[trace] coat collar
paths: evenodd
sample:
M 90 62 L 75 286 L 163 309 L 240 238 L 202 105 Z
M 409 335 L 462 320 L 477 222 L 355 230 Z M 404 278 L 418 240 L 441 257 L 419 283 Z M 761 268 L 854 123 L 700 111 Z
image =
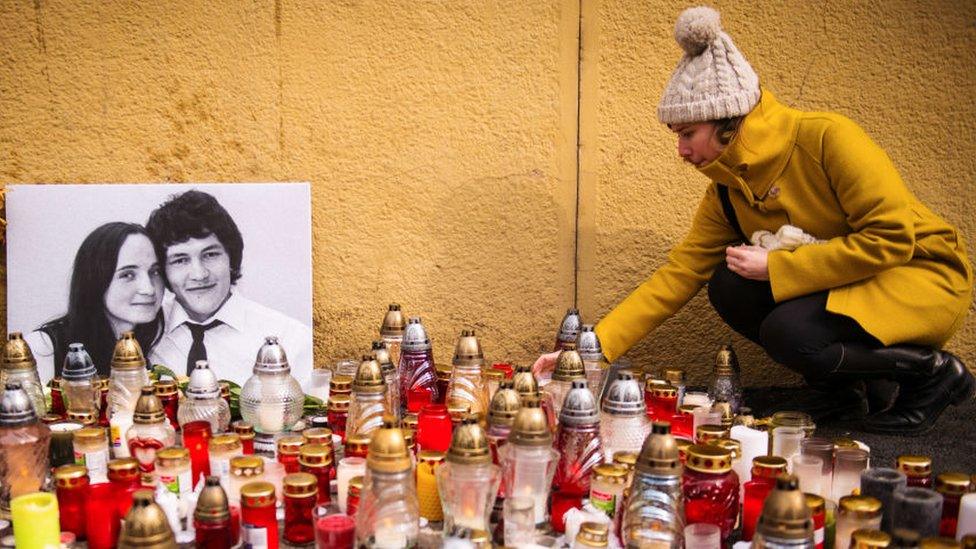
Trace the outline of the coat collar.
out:
M 740 190 L 751 204 L 759 202 L 765 197 L 775 179 L 782 174 L 795 144 L 799 122 L 799 111 L 787 107 L 778 102 L 770 91 L 763 89 L 759 103 L 746 115 L 733 139 L 718 158 L 698 170 L 712 180 Z

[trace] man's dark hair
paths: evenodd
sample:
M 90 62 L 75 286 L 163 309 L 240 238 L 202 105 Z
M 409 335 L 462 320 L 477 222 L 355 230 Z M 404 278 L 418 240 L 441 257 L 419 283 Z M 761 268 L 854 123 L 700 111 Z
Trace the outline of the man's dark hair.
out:
M 230 260 L 231 282 L 235 283 L 242 276 L 241 269 L 243 249 L 243 240 L 242 235 L 233 219 L 212 195 L 196 190 L 190 190 L 181 194 L 173 196 L 151 213 L 145 228 L 154 242 L 161 265 L 166 266 L 166 250 L 171 245 L 184 242 L 192 238 L 206 238 L 212 234 L 216 236 L 228 253 Z

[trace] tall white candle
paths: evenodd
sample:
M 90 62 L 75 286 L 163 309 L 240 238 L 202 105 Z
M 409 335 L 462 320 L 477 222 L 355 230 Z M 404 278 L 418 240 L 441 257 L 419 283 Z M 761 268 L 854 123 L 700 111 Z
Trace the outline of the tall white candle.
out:
M 731 428 L 731 438 L 740 442 L 742 451 L 741 459 L 733 464 L 733 469 L 739 477 L 740 481 L 740 486 L 751 479 L 751 471 L 753 459 L 758 456 L 766 455 L 768 448 L 768 435 L 765 431 L 761 431 L 741 425 L 736 425 Z
M 976 493 L 964 494 L 960 501 L 960 507 L 958 519 L 956 540 L 961 540 L 965 535 L 976 534 Z
M 339 463 L 337 470 L 337 490 L 339 507 L 342 512 L 346 512 L 347 500 L 348 500 L 349 482 L 353 477 L 365 475 L 366 465 L 366 459 L 358 457 L 344 457 Z

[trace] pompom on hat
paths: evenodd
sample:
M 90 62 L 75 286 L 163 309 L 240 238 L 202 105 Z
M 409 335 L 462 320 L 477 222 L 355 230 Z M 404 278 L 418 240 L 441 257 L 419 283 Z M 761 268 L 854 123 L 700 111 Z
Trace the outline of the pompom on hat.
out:
M 672 124 L 701 122 L 743 116 L 750 112 L 760 99 L 760 90 L 758 76 L 733 43 L 731 37 L 722 30 L 719 13 L 712 8 L 702 6 L 687 9 L 679 15 L 675 28 L 675 39 L 685 52 L 667 85 L 658 107 L 658 116 L 661 123 Z

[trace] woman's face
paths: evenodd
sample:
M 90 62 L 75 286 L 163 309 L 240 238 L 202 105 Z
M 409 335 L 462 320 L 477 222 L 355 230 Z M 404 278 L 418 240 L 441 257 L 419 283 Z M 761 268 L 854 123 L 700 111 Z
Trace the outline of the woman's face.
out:
M 701 122 L 699 123 L 675 124 L 670 127 L 677 135 L 677 148 L 679 156 L 687 162 L 692 164 L 699 169 L 710 163 L 720 156 L 723 148 L 718 139 L 717 126 L 712 122 Z
M 163 283 L 154 247 L 147 236 L 140 234 L 132 234 L 126 238 L 119 251 L 117 264 L 111 282 L 104 295 L 104 303 L 107 315 L 113 325 L 124 330 L 132 329 L 135 325 L 149 322 L 155 318 L 160 308 L 163 294 Z

